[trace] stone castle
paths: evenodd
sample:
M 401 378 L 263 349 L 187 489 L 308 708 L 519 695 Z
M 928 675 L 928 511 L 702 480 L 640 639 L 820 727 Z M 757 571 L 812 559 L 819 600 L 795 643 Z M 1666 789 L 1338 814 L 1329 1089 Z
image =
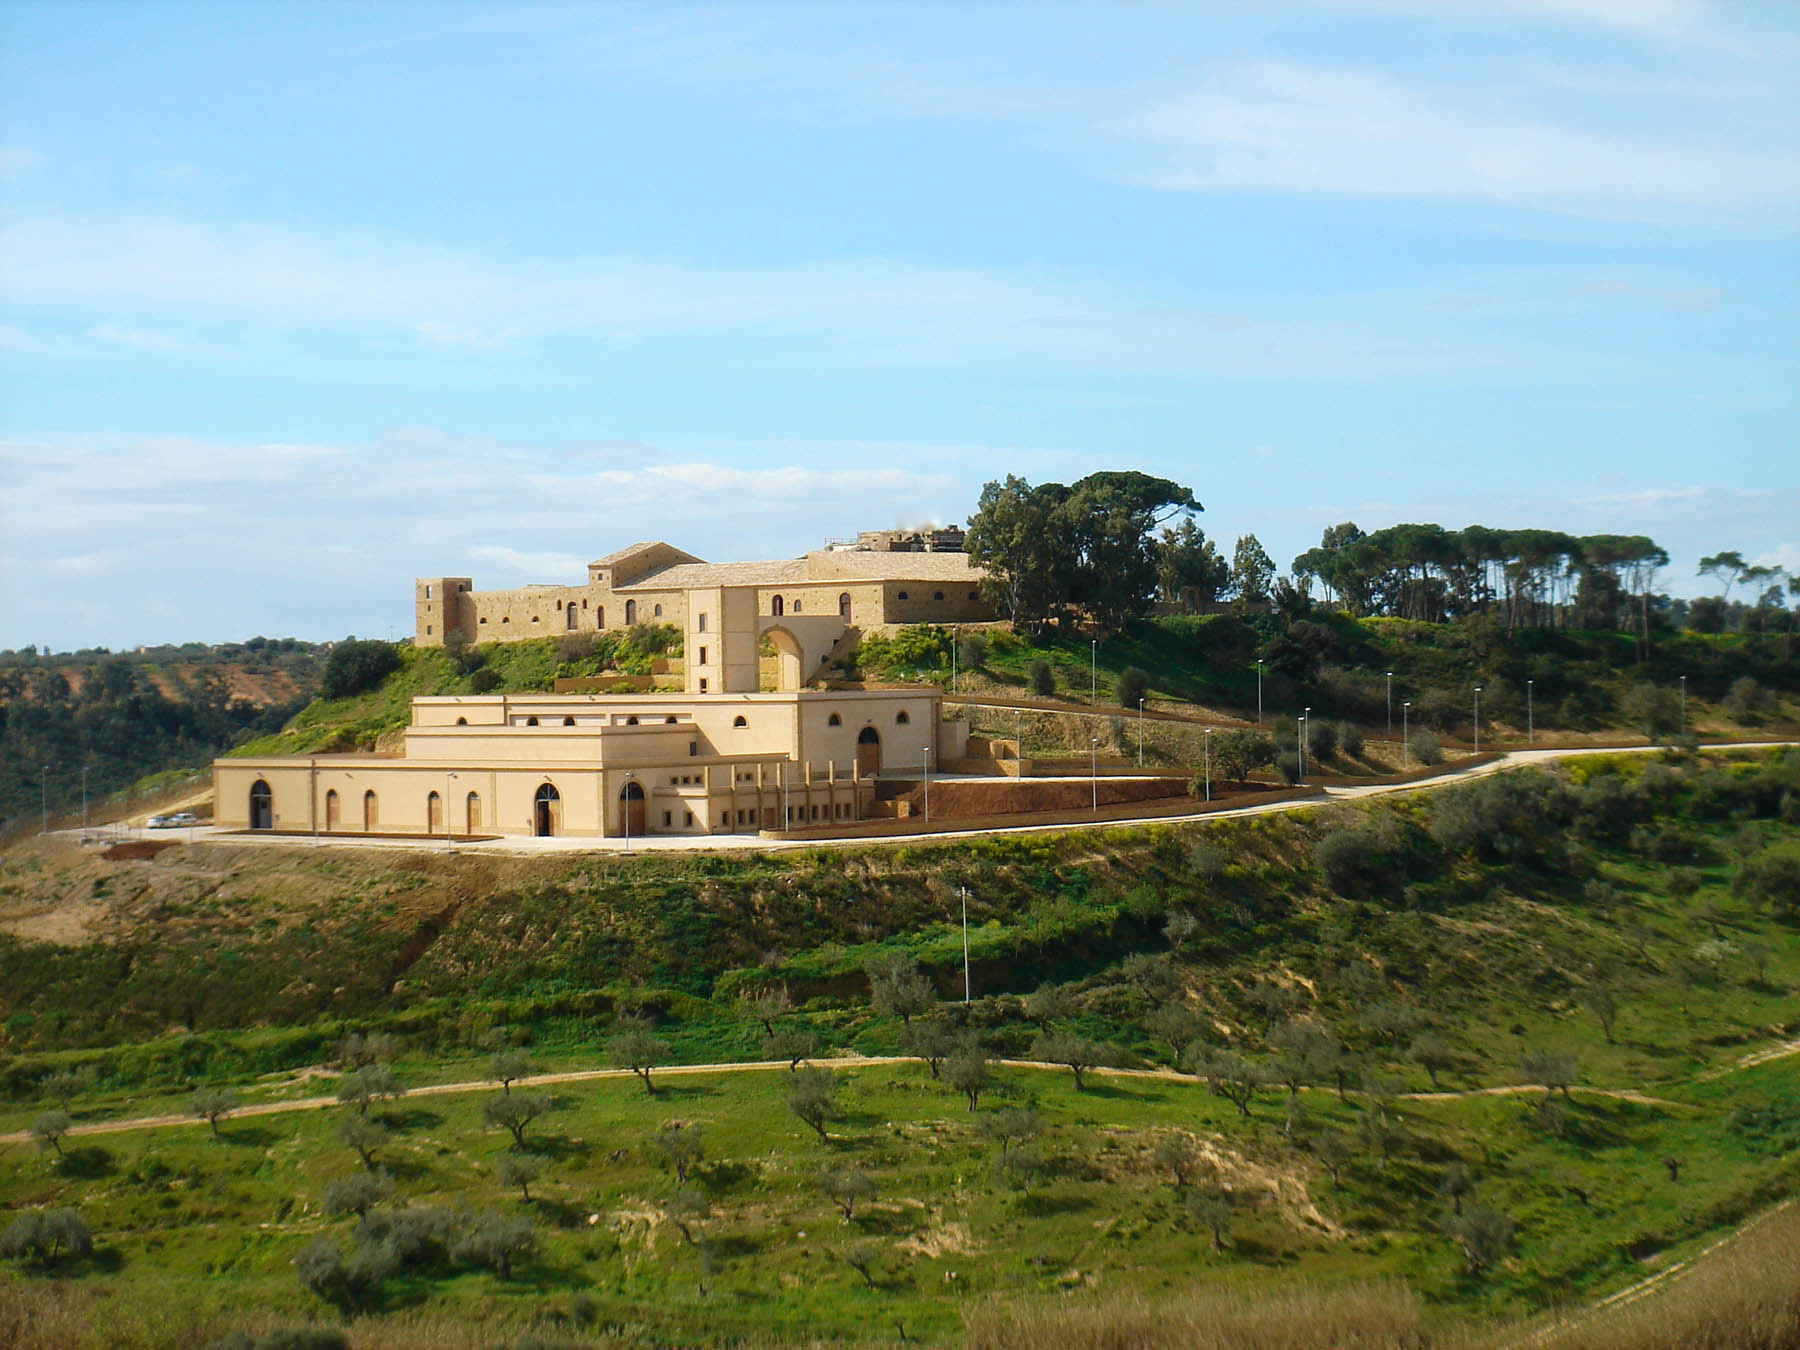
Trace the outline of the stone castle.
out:
M 664 623 L 686 629 L 689 592 L 725 587 L 753 590 L 757 613 L 771 616 L 831 616 L 858 628 L 933 622 L 986 622 L 997 616 L 979 593 L 982 574 L 962 551 L 962 532 L 954 529 L 922 533 L 877 531 L 787 560 L 709 563 L 662 541 L 637 542 L 589 563 L 585 585 L 531 585 L 510 590 L 477 591 L 468 577 L 425 577 L 415 581 L 415 645 L 440 646 L 453 633 L 472 643 L 521 640 L 569 633 L 620 630 L 642 623 Z

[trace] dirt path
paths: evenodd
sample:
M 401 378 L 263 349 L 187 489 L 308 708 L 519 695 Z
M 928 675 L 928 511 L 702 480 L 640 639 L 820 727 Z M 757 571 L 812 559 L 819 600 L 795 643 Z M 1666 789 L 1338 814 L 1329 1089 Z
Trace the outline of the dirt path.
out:
M 147 1129 L 204 1125 L 203 1121 L 184 1113 L 78 1123 L 67 1132 L 69 1138 L 115 1134 Z M 671 1065 L 653 1070 L 653 1079 L 788 1069 L 788 1060 Z M 301 1111 L 325 1109 L 340 1105 L 334 1094 L 241 1105 L 231 1112 L 232 1120 Z M 517 1087 L 536 1087 L 632 1077 L 632 1070 L 610 1068 L 562 1071 L 515 1080 Z M 1084 1070 L 1089 1077 L 1198 1083 L 1197 1076 L 1169 1068 L 1125 1068 L 1099 1067 Z M 1455 1091 L 1399 1094 L 1401 1100 L 1432 1101 L 1541 1092 L 1540 1086 L 1519 1084 Z M 405 1090 L 408 1098 L 471 1093 L 495 1088 L 494 1080 L 481 1079 L 422 1085 Z M 857 1068 L 920 1063 L 916 1057 L 843 1055 L 811 1061 L 829 1068 Z M 1574 1092 L 1669 1108 L 1692 1109 L 1692 1105 L 1656 1098 L 1634 1090 L 1576 1086 Z M 1033 1060 L 993 1060 L 997 1067 L 1067 1073 L 1067 1066 Z M 30 1141 L 32 1135 L 28 1130 L 0 1134 L 0 1145 Z M 1308 1091 L 1331 1092 L 1329 1087 L 1309 1086 Z M 1744 1060 L 1724 1071 L 1749 1066 Z

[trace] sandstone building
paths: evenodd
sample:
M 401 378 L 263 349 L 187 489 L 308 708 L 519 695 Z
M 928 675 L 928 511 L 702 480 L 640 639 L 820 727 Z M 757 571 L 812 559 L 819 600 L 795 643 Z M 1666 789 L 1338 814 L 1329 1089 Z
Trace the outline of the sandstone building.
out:
M 802 688 L 857 618 L 858 593 L 876 606 L 889 590 L 911 592 L 921 583 L 890 577 L 851 582 L 846 575 L 770 583 L 757 569 L 812 564 L 708 564 L 672 561 L 669 546 L 653 543 L 618 553 L 640 568 L 647 549 L 662 589 L 619 584 L 616 560 L 595 563 L 601 579 L 561 597 L 567 614 L 571 598 L 605 603 L 662 604 L 664 622 L 679 621 L 684 629 L 686 690 L 678 694 L 527 694 L 414 698 L 403 753 L 225 758 L 214 763 L 215 820 L 221 826 L 292 833 L 435 836 L 491 834 L 612 837 L 692 833 L 734 833 L 864 819 L 870 812 L 878 772 L 915 772 L 966 753 L 966 723 L 942 721 L 942 695 L 935 686 L 850 691 Z M 779 678 L 773 692 L 761 690 L 757 654 L 766 643 L 778 653 Z M 964 569 L 962 600 L 924 601 L 962 610 L 973 585 L 961 554 L 896 555 L 953 562 Z M 483 615 L 474 592 L 451 592 L 475 597 L 458 614 Z M 925 596 L 957 584 L 926 580 Z
M 997 617 L 980 595 L 981 573 L 961 550 L 961 531 L 947 530 L 921 535 L 892 531 L 864 533 L 852 541 L 787 560 L 708 563 L 664 542 L 640 542 L 590 562 L 584 585 L 535 585 L 500 591 L 476 591 L 470 577 L 424 577 L 415 581 L 415 644 L 441 646 L 447 634 L 457 633 L 471 643 L 520 640 L 577 632 L 620 630 L 639 623 L 667 623 L 686 629 L 688 594 L 724 586 L 753 592 L 756 613 L 774 618 L 830 615 L 858 628 L 931 622 L 984 622 Z

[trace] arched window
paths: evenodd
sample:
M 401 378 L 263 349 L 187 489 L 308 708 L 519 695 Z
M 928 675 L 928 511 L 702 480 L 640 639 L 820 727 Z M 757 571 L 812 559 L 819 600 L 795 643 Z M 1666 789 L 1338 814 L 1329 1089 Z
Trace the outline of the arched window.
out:
M 249 827 L 253 830 L 266 830 L 273 828 L 272 792 L 269 784 L 261 778 L 253 783 L 249 793 Z
M 842 722 L 840 715 L 834 711 L 828 717 L 827 726 L 841 726 Z
M 903 601 L 907 600 L 909 596 L 908 592 L 904 590 L 897 591 L 897 599 Z
M 672 714 L 665 717 L 665 724 L 675 724 L 678 722 L 678 718 Z
M 942 591 L 934 591 L 933 596 L 935 601 L 943 601 L 945 598 L 945 593 Z
M 792 607 L 795 614 L 799 614 L 802 613 L 802 603 L 797 599 Z
M 897 713 L 895 720 L 897 724 L 905 725 L 910 723 L 910 717 L 907 711 L 902 710 Z
M 435 835 L 444 831 L 444 801 L 435 789 L 428 794 L 427 807 L 427 833 Z
M 526 726 L 534 727 L 539 725 L 539 720 L 537 716 L 533 715 L 527 717 L 525 721 Z
M 456 725 L 460 726 L 464 726 L 468 725 L 467 717 L 459 716 L 456 720 Z
M 596 615 L 596 629 L 605 629 L 605 610 L 604 606 L 597 606 L 595 611 Z
M 841 593 L 838 600 L 839 617 L 847 622 L 852 616 L 852 601 L 849 593 Z
M 784 616 L 785 610 L 784 598 L 781 594 L 777 594 L 772 597 L 771 604 L 771 616 L 776 617 L 780 617 Z
M 563 717 L 562 722 L 562 726 L 576 726 L 576 720 L 572 715 Z
M 660 618 L 663 616 L 663 608 L 661 604 L 656 604 L 653 608 L 653 617 Z
M 481 826 L 481 802 L 479 794 L 475 792 L 469 792 L 466 799 L 466 832 L 471 833 Z
M 631 715 L 626 718 L 625 725 L 632 726 L 639 725 L 639 718 L 635 715 Z
M 625 621 L 627 625 L 634 625 L 637 621 L 637 602 L 633 599 L 627 601 L 625 612 Z
M 734 717 L 733 728 L 747 728 L 747 718 L 741 715 Z
M 374 790 L 367 790 L 364 795 L 363 804 L 363 832 L 374 832 L 379 826 L 379 812 L 377 795 Z
M 335 788 L 327 791 L 325 802 L 325 829 L 329 831 L 336 828 L 340 822 L 341 808 L 339 795 Z

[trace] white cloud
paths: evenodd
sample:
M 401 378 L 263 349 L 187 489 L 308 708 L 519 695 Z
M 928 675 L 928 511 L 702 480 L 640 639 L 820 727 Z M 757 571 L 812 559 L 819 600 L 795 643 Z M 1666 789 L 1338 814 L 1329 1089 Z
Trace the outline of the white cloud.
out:
M 1770 147 L 1584 129 L 1513 109 L 1503 102 L 1410 86 L 1381 73 L 1265 63 L 1224 72 L 1214 83 L 1172 98 L 1121 128 L 1143 140 L 1149 152 L 1136 178 L 1149 186 L 1182 191 L 1255 191 L 1487 201 L 1532 208 L 1602 215 L 1706 211 L 1791 213 L 1800 202 L 1800 157 L 1792 143 Z
M 594 442 L 587 447 L 525 446 L 411 428 L 371 445 L 237 444 L 170 438 L 0 442 L 0 533 L 9 551 L 0 561 L 0 648 L 44 640 L 64 646 L 293 633 L 313 637 L 411 631 L 411 578 L 426 575 L 473 575 L 482 586 L 579 581 L 588 560 L 631 540 L 659 537 L 713 559 L 796 556 L 826 538 L 909 519 L 950 519 L 965 516 L 974 488 L 956 476 L 879 467 L 823 467 L 790 461 L 757 467 L 684 457 L 675 463 L 651 447 L 651 461 L 627 467 L 616 461 L 626 443 Z M 110 583 L 143 585 L 184 602 L 175 618 L 100 600 Z M 991 463 L 999 452 L 968 448 Z

